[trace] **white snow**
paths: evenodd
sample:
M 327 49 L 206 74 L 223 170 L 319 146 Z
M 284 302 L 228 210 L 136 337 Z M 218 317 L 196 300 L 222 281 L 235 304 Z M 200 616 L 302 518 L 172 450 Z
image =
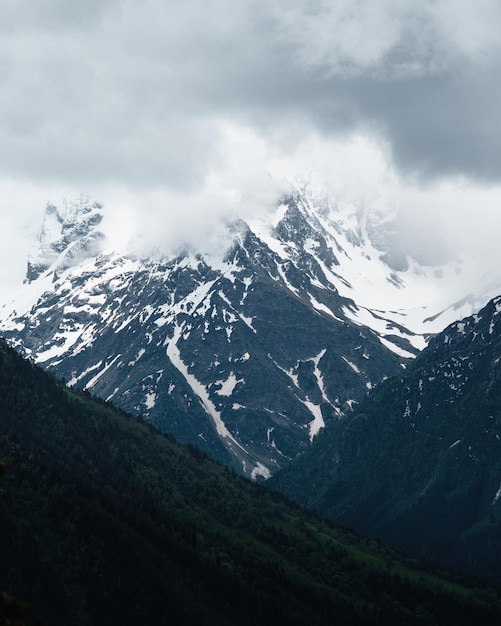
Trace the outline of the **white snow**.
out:
M 106 398 L 106 402 L 108 402 L 112 400 L 112 399 L 118 391 L 119 389 L 119 387 L 116 387 L 112 393 Z
M 310 301 L 312 305 L 317 311 L 322 312 L 327 314 L 331 317 L 338 321 L 342 321 L 325 305 L 319 302 L 310 294 L 308 294 L 309 296 Z
M 216 394 L 220 396 L 230 397 L 233 393 L 237 385 L 244 382 L 244 379 L 237 379 L 236 375 L 232 371 L 226 380 L 215 381 L 214 386 L 220 385 L 220 388 L 216 390 Z
M 272 359 L 271 355 L 268 355 L 271 360 L 273 361 L 274 365 L 289 377 L 293 383 L 296 388 L 300 389 L 300 388 L 298 375 L 294 372 L 294 368 L 287 370 L 281 366 L 275 361 Z M 298 367 L 299 363 L 295 366 Z
M 227 310 L 228 309 L 223 309 L 222 312 L 223 319 L 226 324 L 234 324 L 238 319 L 236 315 L 232 312 Z M 219 292 L 220 296 L 223 292 Z
M 199 382 L 194 375 L 189 372 L 188 368 L 182 360 L 179 348 L 177 344 L 183 332 L 183 327 L 175 325 L 174 334 L 167 346 L 167 355 L 173 365 L 183 376 L 189 385 L 193 392 L 200 400 L 206 411 L 212 418 L 219 436 L 229 443 L 234 445 L 245 452 L 245 450 L 229 431 L 221 418 L 220 414 L 213 403 L 210 399 L 206 387 Z
M 271 474 L 270 470 L 264 465 L 260 462 L 257 462 L 251 473 L 251 477 L 254 481 L 255 480 L 260 476 L 266 479 L 270 478 Z
M 270 225 L 262 221 L 254 219 L 248 221 L 248 225 L 251 230 L 263 243 L 267 245 L 269 249 L 282 259 L 287 260 L 289 255 L 284 245 L 272 235 Z
M 498 501 L 501 496 L 501 483 L 492 502 L 492 505 L 496 504 L 497 500 Z
M 53 339 L 56 342 L 46 348 L 42 348 L 38 353 L 35 359 L 37 363 L 43 363 L 61 356 L 67 352 L 78 340 L 81 334 L 81 328 L 71 331 L 69 330 L 63 333 L 57 333 Z M 59 340 L 63 340 L 60 343 Z
M 251 275 L 250 277 L 246 277 L 242 278 L 242 281 L 244 285 L 245 289 L 245 290 L 240 301 L 240 305 L 243 306 L 246 299 L 248 295 L 250 287 L 255 279 Z
M 320 406 L 316 405 L 309 400 L 301 401 L 312 414 L 314 418 L 308 425 L 309 429 L 309 437 L 311 441 L 325 425 Z
M 380 342 L 386 347 L 399 356 L 405 358 L 414 358 L 413 354 L 401 348 L 392 342 L 383 337 L 379 337 Z
M 274 429 L 274 427 L 271 427 L 267 429 L 267 443 L 270 443 L 270 438 L 272 433 Z
M 280 276 L 288 289 L 296 295 L 299 295 L 299 290 L 291 284 L 287 277 L 284 269 L 283 268 L 282 264 L 278 263 L 277 264 L 276 266 L 280 275 Z
M 134 316 L 128 316 L 125 320 L 124 319 L 116 329 L 115 327 L 115 333 L 119 333 L 123 330 L 134 320 Z
M 128 365 L 130 366 L 134 366 L 139 360 L 146 352 L 147 351 L 143 348 L 142 349 L 141 347 L 136 356 L 133 360 L 129 361 Z
M 346 357 L 343 356 L 342 358 L 351 368 L 355 373 L 360 374 L 361 374 L 361 372 L 357 366 L 346 358 Z
M 397 336 L 405 339 L 410 342 L 412 346 L 420 350 L 424 348 L 426 344 L 425 339 L 420 335 L 404 334 L 393 324 L 392 320 L 384 318 L 380 315 L 364 307 L 360 308 L 347 307 L 343 307 L 343 311 L 346 317 L 357 324 L 369 327 L 375 331 L 381 339 L 387 338 L 381 343 L 400 356 L 404 356 L 407 358 L 414 356 L 410 353 L 403 350 L 390 341 L 391 336 Z M 387 311 L 383 314 L 389 317 Z
M 106 371 L 112 367 L 116 361 L 120 358 L 121 354 L 117 354 L 111 361 L 105 365 L 103 369 L 102 369 L 85 385 L 85 389 L 92 389 L 93 387 Z
M 256 329 L 253 327 L 252 323 L 254 319 L 254 317 L 250 317 L 244 316 L 241 312 L 240 314 L 240 319 L 255 333 L 257 333 Z
M 145 397 L 144 403 L 146 407 L 148 410 L 154 408 L 155 405 L 158 398 L 157 394 L 153 392 L 148 392 Z
M 322 395 L 322 399 L 326 402 L 330 402 L 326 394 L 325 386 L 322 373 L 319 367 L 319 363 L 325 354 L 327 349 L 324 349 L 315 357 L 311 359 L 314 365 L 314 372 L 313 372 Z
M 71 380 L 68 382 L 68 386 L 72 386 L 77 385 L 79 381 L 83 378 L 90 372 L 96 369 L 99 369 L 102 365 L 102 360 L 99 361 L 99 362 L 94 365 L 91 366 L 86 369 L 77 376 L 73 376 Z

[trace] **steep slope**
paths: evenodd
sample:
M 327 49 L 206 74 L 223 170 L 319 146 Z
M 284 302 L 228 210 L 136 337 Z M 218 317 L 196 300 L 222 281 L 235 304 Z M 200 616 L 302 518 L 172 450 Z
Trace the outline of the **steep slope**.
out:
M 288 495 L 338 521 L 387 540 L 415 555 L 433 559 L 501 582 L 501 298 L 496 298 L 477 314 L 453 324 L 430 341 L 429 345 L 406 370 L 405 374 L 382 383 L 354 413 L 325 431 L 307 452 L 272 482 Z
M 227 246 L 216 255 L 185 251 L 174 257 L 126 255 L 104 250 L 101 207 L 83 198 L 68 199 L 59 206 L 49 205 L 38 242 L 28 264 L 28 281 L 19 297 L 1 312 L 0 332 L 23 353 L 73 384 L 89 390 L 128 410 L 145 415 L 153 424 L 185 441 L 192 441 L 214 456 L 250 476 L 266 478 L 306 448 L 325 423 L 335 421 L 382 379 L 395 374 L 425 345 L 427 337 L 458 312 L 429 297 L 436 287 L 456 274 L 453 267 L 443 268 L 440 280 L 434 268 L 419 266 L 415 260 L 392 258 L 387 246 L 388 217 L 349 207 L 331 207 L 323 195 L 297 187 L 262 221 L 238 221 L 225 226 Z
M 37 279 L 52 266 L 56 267 L 59 272 L 76 265 L 83 259 L 94 256 L 101 251 L 105 238 L 103 234 L 97 229 L 103 218 L 101 211 L 102 206 L 83 197 L 63 197 L 58 205 L 51 203 L 47 204 L 43 223 L 37 238 L 37 245 L 28 259 L 26 279 L 30 282 Z M 52 276 L 57 279 L 57 272 Z
M 30 603 L 32 610 L 54 625 L 149 624 L 266 624 L 359 625 L 435 623 L 442 624 L 500 623 L 499 597 L 491 590 L 468 586 L 457 579 L 418 569 L 382 547 L 333 528 L 210 460 L 193 447 L 183 447 L 134 419 L 81 393 L 74 393 L 0 343 L 0 456 L 6 460 L 6 471 L 0 485 L 0 587 Z

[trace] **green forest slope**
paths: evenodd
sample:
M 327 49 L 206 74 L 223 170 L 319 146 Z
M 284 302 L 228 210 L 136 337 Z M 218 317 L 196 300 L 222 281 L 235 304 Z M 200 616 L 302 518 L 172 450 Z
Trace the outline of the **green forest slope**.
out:
M 0 481 L 0 590 L 27 603 L 33 616 L 40 615 L 45 625 L 117 625 L 206 624 L 228 626 L 263 624 L 311 625 L 442 624 L 500 624 L 501 606 L 497 592 L 422 568 L 375 543 L 335 528 L 271 492 L 228 471 L 192 447 L 182 446 L 108 405 L 71 390 L 22 358 L 0 341 L 0 456 L 5 462 L 5 472 Z M 22 623 L 9 620 L 0 601 L 0 624 Z

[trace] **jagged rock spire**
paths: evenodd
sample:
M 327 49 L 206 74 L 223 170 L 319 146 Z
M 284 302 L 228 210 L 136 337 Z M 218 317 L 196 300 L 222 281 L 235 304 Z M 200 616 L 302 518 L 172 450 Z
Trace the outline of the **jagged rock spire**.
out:
M 84 258 L 94 256 L 100 249 L 104 240 L 104 236 L 97 228 L 102 220 L 101 205 L 82 195 L 64 196 L 56 202 L 48 202 L 45 211 L 43 222 L 38 234 L 35 248 L 28 258 L 26 280 L 31 283 L 51 268 L 57 272 L 72 266 L 79 262 Z

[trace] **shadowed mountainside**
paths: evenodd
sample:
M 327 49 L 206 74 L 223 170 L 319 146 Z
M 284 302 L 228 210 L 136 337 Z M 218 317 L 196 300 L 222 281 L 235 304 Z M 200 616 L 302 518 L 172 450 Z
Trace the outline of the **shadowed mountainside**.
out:
M 244 624 L 385 624 L 391 621 L 401 624 L 498 624 L 501 614 L 496 592 L 418 567 L 382 546 L 337 529 L 219 465 L 193 447 L 185 447 L 110 406 L 69 389 L 0 343 L 0 457 L 6 461 L 6 472 L 0 483 L 0 588 L 25 601 L 49 624 Z
M 430 559 L 499 582 L 501 577 L 501 299 L 496 298 L 477 314 L 453 324 L 431 340 L 429 345 L 401 376 L 382 382 L 358 409 L 321 433 L 310 449 L 269 483 L 288 496 L 332 519 L 389 542 L 415 556 Z

